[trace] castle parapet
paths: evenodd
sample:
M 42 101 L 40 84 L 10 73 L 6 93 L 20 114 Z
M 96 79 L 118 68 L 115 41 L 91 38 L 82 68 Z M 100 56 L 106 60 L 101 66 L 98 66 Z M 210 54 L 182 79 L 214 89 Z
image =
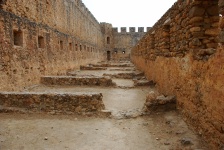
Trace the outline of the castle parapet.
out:
M 138 32 L 144 32 L 144 27 L 138 27 Z
M 135 27 L 130 27 L 129 30 L 129 32 L 133 33 L 136 32 L 135 29 Z
M 126 33 L 128 31 L 126 29 L 128 28 L 125 27 L 121 27 L 121 33 Z
M 114 27 L 113 30 L 113 32 L 124 33 L 145 33 L 144 27 L 139 27 L 137 28 L 138 30 L 137 29 L 136 31 L 136 27 L 129 27 L 129 31 L 127 31 L 127 27 L 121 27 L 119 32 L 118 27 Z M 146 27 L 146 32 L 150 30 L 152 28 L 150 27 Z

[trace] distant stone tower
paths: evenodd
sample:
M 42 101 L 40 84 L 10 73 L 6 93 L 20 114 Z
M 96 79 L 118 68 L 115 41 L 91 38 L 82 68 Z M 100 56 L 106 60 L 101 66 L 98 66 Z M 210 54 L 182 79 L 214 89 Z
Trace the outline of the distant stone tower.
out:
M 104 48 L 107 56 L 107 60 L 111 60 L 112 57 L 111 56 L 114 46 L 113 47 L 114 43 L 113 32 L 112 24 L 107 23 L 103 22 L 101 24 L 100 22 L 101 29 L 101 33 L 102 31 L 104 42 L 103 40 L 104 46 Z
M 137 32 L 135 27 L 131 27 L 129 28 L 129 32 L 127 32 L 127 28 L 125 27 L 121 27 L 121 32 L 118 32 L 118 28 L 113 28 L 114 47 L 113 49 L 112 58 L 115 60 L 129 60 L 130 58 L 131 48 L 136 45 L 139 40 L 145 35 L 144 28 L 145 27 L 138 27 L 138 31 Z

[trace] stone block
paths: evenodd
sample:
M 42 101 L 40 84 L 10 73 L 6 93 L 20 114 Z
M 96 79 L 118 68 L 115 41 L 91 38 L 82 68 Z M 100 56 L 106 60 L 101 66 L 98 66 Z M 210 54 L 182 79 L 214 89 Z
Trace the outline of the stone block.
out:
M 219 14 L 219 9 L 218 5 L 216 5 L 209 7 L 207 10 L 208 14 L 212 16 L 218 16 Z
M 224 31 L 222 30 L 219 35 L 219 41 L 220 43 L 224 43 Z
M 201 22 L 205 19 L 202 17 L 194 17 L 190 19 L 189 23 L 192 24 L 197 22 Z
M 219 7 L 224 7 L 224 0 L 219 0 L 219 5 L 218 3 Z
M 193 32 L 197 32 L 201 31 L 201 27 L 193 27 L 189 29 L 191 30 L 189 31 Z
M 200 6 L 196 6 L 192 7 L 189 13 L 189 15 L 190 17 L 203 16 L 205 12 L 205 8 L 199 7 Z
M 205 35 L 216 36 L 219 34 L 219 29 L 218 28 L 214 28 L 212 29 L 208 29 L 205 31 Z
M 224 17 L 220 17 L 219 26 L 220 28 L 224 28 Z

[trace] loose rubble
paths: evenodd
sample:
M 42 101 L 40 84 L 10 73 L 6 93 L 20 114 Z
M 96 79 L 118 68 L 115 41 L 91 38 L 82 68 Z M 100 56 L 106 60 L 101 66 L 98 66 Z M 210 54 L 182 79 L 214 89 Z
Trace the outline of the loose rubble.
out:
M 147 113 L 164 111 L 176 110 L 176 97 L 174 96 L 167 96 L 161 95 L 157 92 L 151 91 L 147 96 L 146 101 L 144 105 L 143 111 L 146 113 L 149 112 Z

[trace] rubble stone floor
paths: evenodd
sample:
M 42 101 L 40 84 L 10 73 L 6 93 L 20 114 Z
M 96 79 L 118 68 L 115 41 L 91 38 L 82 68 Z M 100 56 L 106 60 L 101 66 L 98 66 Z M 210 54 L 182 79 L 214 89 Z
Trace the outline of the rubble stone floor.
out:
M 208 150 L 206 143 L 204 143 L 200 136 L 195 134 L 186 124 L 179 113 L 175 111 L 153 113 L 150 115 L 142 115 L 141 111 L 148 93 L 155 89 L 149 86 L 141 86 L 135 87 L 132 79 L 112 79 L 118 85 L 115 87 L 97 87 L 93 86 L 89 87 L 85 86 L 53 86 L 39 85 L 26 90 L 34 92 L 41 92 L 45 91 L 58 92 L 99 92 L 103 94 L 103 101 L 106 108 L 106 112 L 111 112 L 111 116 L 95 116 L 86 114 L 80 115 L 67 115 L 45 114 L 29 113 L 31 114 L 1 113 L 0 116 L 0 149 L 3 150 Z M 134 65 L 130 67 L 108 67 L 107 70 L 76 71 L 72 72 L 78 76 L 91 75 L 103 76 L 103 74 L 129 73 L 135 71 Z

